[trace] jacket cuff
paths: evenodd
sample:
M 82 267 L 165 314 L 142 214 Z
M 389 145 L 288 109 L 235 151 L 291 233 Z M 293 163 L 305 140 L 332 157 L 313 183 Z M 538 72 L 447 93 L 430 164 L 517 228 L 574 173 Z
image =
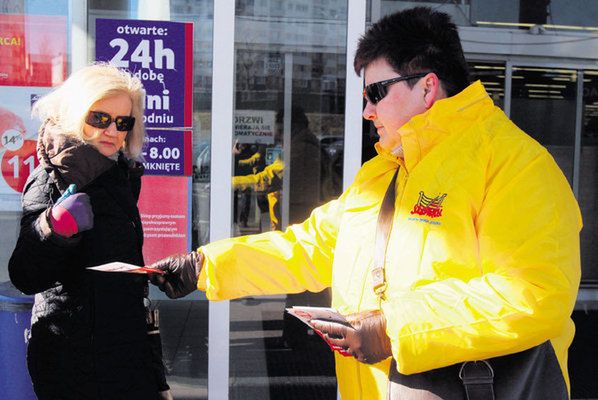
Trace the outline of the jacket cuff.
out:
M 36 233 L 42 242 L 47 241 L 61 247 L 70 247 L 79 243 L 81 239 L 81 235 L 75 235 L 71 237 L 64 237 L 58 234 L 53 231 L 50 222 L 50 216 L 51 208 L 49 208 L 39 215 L 37 219 L 34 220 L 33 229 Z
M 199 266 L 200 270 L 198 277 L 197 285 L 197 289 L 204 292 L 207 290 L 207 275 L 205 265 L 206 263 L 205 256 L 201 250 L 197 248 L 197 253 L 201 254 L 202 258 L 201 256 L 202 265 Z

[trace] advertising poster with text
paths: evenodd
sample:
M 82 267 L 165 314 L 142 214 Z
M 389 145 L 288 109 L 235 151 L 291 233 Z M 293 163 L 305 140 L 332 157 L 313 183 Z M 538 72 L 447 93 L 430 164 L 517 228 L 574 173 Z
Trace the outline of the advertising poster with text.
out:
M 0 161 L 1 165 L 0 190 L 0 211 L 10 211 L 17 212 L 21 210 L 21 193 L 28 176 L 38 164 L 36 153 L 36 140 L 40 121 L 31 119 L 31 107 L 38 97 L 49 92 L 52 86 L 62 83 L 66 77 L 67 59 L 67 19 L 62 16 L 0 14 Z
M 146 134 L 145 145 L 142 154 L 144 158 L 145 175 L 189 176 L 192 174 L 192 130 L 155 130 L 147 129 Z
M 149 128 L 176 128 L 191 127 L 192 121 L 193 68 L 192 64 L 193 24 L 162 21 L 130 20 L 96 19 L 96 60 L 108 62 L 114 65 L 128 70 L 141 79 L 146 90 L 145 125 Z
M 190 217 L 191 213 L 190 206 L 191 181 L 188 177 L 142 176 L 142 188 L 138 204 L 144 233 L 144 239 L 143 254 L 146 265 L 172 254 L 190 251 L 191 244 Z
M 0 14 L 0 86 L 54 86 L 65 80 L 67 68 L 67 20 L 65 16 L 22 15 Z
M 143 151 L 145 174 L 142 181 L 142 190 L 139 206 L 144 229 L 144 255 L 146 264 L 172 254 L 189 251 L 191 239 L 191 210 L 192 136 L 193 52 L 193 24 L 163 21 L 96 19 L 96 59 L 128 70 L 143 82 L 146 93 L 144 121 L 146 128 L 146 139 Z
M 2 86 L 1 90 L 0 103 L 0 160 L 1 166 L 0 189 L 0 211 L 12 211 L 17 212 L 21 210 L 21 193 L 28 178 L 35 168 L 39 164 L 36 153 L 37 133 L 40 125 L 40 121 L 31 117 L 31 109 L 34 102 L 41 96 L 49 92 L 52 88 L 38 87 Z

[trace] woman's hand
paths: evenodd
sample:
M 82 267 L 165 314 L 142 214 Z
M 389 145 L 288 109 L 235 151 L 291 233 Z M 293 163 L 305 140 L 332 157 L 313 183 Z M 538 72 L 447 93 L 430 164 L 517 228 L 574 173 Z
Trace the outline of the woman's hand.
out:
M 88 230 L 93 227 L 93 213 L 90 202 L 89 196 L 85 193 L 77 193 L 61 198 L 52 208 L 50 214 L 50 224 L 53 231 L 57 234 L 64 237 L 70 237 L 80 232 Z

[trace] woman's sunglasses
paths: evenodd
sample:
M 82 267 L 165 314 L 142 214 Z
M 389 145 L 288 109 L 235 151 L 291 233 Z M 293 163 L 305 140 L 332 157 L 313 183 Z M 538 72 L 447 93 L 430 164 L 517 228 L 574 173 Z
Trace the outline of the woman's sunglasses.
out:
M 376 104 L 386 96 L 388 92 L 387 87 L 395 83 L 407 80 L 413 79 L 420 78 L 428 74 L 429 72 L 420 73 L 392 78 L 390 79 L 377 82 L 365 86 L 363 93 L 364 98 L 374 105 Z
M 104 129 L 108 128 L 114 120 L 116 127 L 117 131 L 130 131 L 134 126 L 135 122 L 135 118 L 131 116 L 118 116 L 113 119 L 110 115 L 104 112 L 98 111 L 90 111 L 87 116 L 85 122 L 90 125 L 97 128 Z

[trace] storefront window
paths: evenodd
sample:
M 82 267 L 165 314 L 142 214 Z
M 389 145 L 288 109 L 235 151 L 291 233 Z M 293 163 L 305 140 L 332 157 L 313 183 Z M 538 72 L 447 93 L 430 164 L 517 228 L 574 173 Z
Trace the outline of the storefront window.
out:
M 510 28 L 518 27 L 528 29 L 534 25 L 545 25 L 546 29 L 566 31 L 582 31 L 598 27 L 596 20 L 593 16 L 598 12 L 598 3 L 591 1 L 584 1 L 571 8 L 571 3 L 566 0 L 511 0 L 498 2 L 489 0 L 468 0 L 471 12 L 470 17 L 473 26 L 505 27 Z
M 31 118 L 31 106 L 38 97 L 49 92 L 55 86 L 63 82 L 67 75 L 69 54 L 67 45 L 69 41 L 67 24 L 68 16 L 68 0 L 49 3 L 41 1 L 8 1 L 2 3 L 0 18 L 1 43 L 0 48 L 0 151 L 2 176 L 0 178 L 0 282 L 9 281 L 7 265 L 18 236 L 21 213 L 21 192 L 29 175 L 37 165 L 35 147 L 40 121 Z
M 598 283 L 598 251 L 596 247 L 598 240 L 598 113 L 598 71 L 584 71 L 583 90 L 583 118 L 581 146 L 579 201 L 584 222 L 584 226 L 581 234 L 582 256 L 582 283 Z
M 598 238 L 597 213 L 598 207 L 598 153 L 598 71 L 586 69 L 583 73 L 583 90 L 580 171 L 579 193 L 578 197 L 583 219 L 583 228 L 581 232 L 581 245 L 582 277 L 579 298 L 572 316 L 576 330 L 575 336 L 569 351 L 569 368 L 571 379 L 571 394 L 573 399 L 583 399 L 596 398 L 598 393 L 598 382 L 593 371 L 594 362 L 598 357 L 598 348 L 596 344 L 596 331 L 598 327 L 598 295 L 597 291 L 598 275 L 598 253 L 596 249 L 596 242 Z
M 373 21 L 377 20 L 376 16 L 383 16 L 399 10 L 420 6 L 426 6 L 450 14 L 457 25 L 462 26 L 473 26 L 499 28 L 529 29 L 535 25 L 543 25 L 544 29 L 560 31 L 595 31 L 598 27 L 595 16 L 598 12 L 598 3 L 591 1 L 584 1 L 573 8 L 568 0 L 504 0 L 499 2 L 491 0 L 465 0 L 453 1 L 431 0 L 414 0 L 410 1 L 396 0 L 381 0 L 371 2 L 375 9 L 372 10 Z
M 469 64 L 470 78 L 472 82 L 479 80 L 484 85 L 485 89 L 494 102 L 494 104 L 504 110 L 505 86 L 505 64 L 498 64 L 483 62 L 470 61 Z
M 534 67 L 513 67 L 511 114 L 511 119 L 523 130 L 547 148 L 571 184 L 572 183 L 573 171 L 573 161 L 575 130 L 577 70 Z
M 280 229 L 306 219 L 313 208 L 340 195 L 342 188 L 342 171 L 347 13 L 347 2 L 342 0 L 290 2 L 257 1 L 236 1 L 235 57 L 236 73 L 234 142 L 234 235 L 241 235 Z M 327 306 L 330 302 L 330 293 L 326 292 L 250 298 L 231 302 L 231 376 L 230 398 L 262 399 L 267 398 L 316 398 L 337 398 L 333 356 L 324 342 L 301 322 L 284 313 L 284 308 L 294 305 Z M 259 179 L 268 175 L 272 178 Z

